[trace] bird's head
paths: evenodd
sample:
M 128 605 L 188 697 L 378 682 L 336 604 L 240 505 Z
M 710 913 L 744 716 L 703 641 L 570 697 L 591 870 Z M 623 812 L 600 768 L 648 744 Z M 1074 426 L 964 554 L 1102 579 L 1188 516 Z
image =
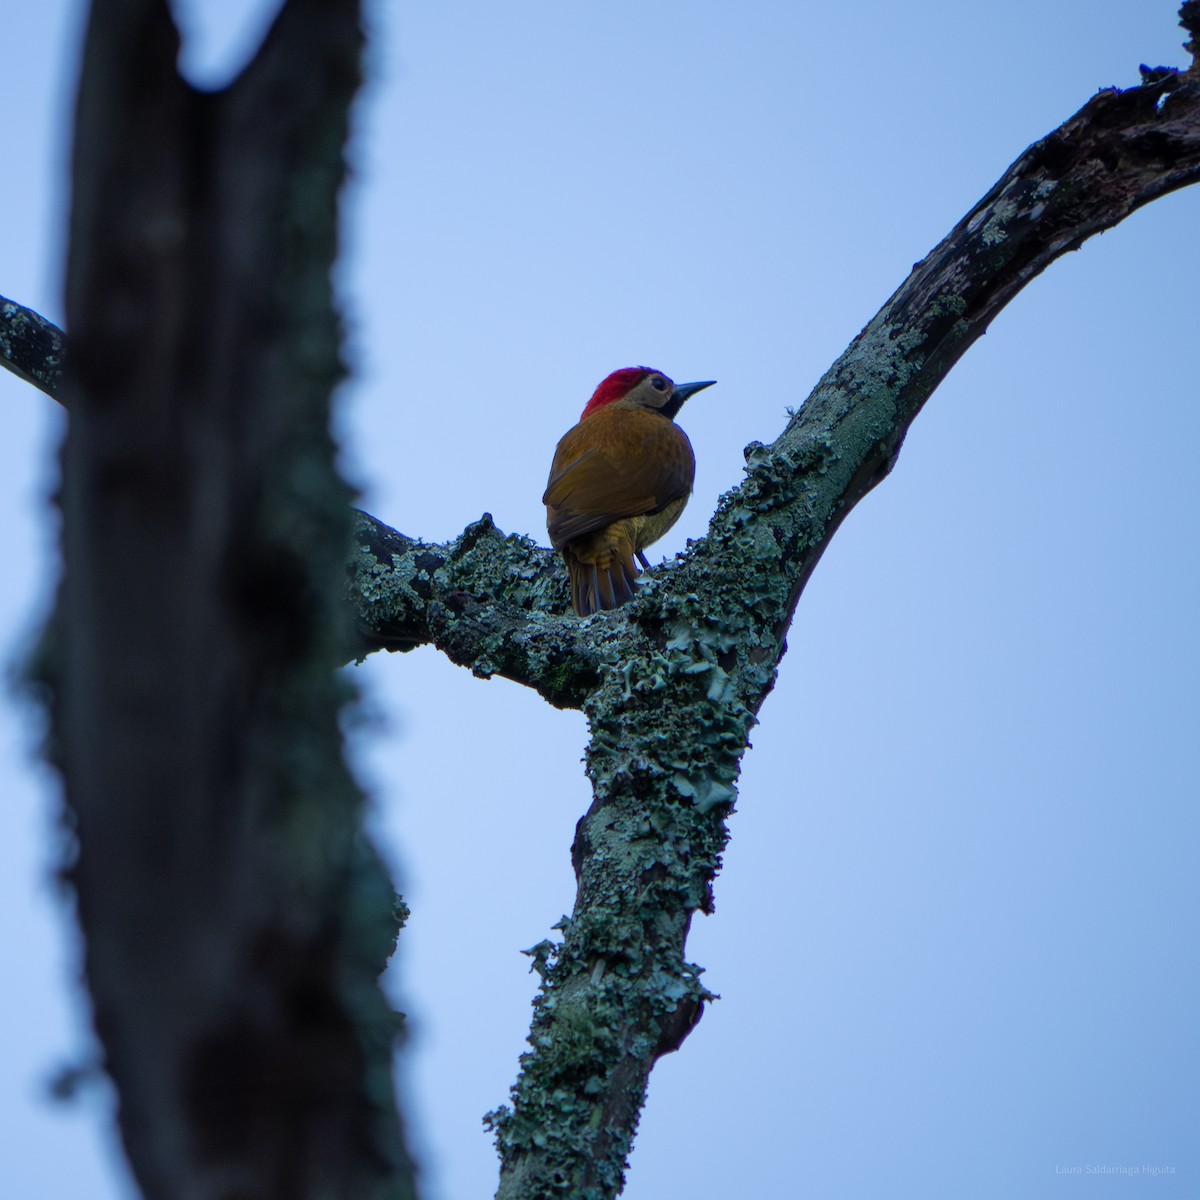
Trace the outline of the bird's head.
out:
M 598 386 L 581 414 L 581 420 L 606 407 L 637 408 L 659 412 L 673 420 L 685 401 L 693 394 L 712 385 L 716 381 L 708 381 L 677 384 L 660 372 L 650 368 L 639 366 L 617 370 L 608 375 Z

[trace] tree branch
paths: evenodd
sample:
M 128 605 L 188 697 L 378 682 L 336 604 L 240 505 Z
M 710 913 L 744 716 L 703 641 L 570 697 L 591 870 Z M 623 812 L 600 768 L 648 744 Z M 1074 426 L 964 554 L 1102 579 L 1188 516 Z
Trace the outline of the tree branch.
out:
M 0 296 L 0 364 L 54 399 L 61 401 L 65 342 L 64 334 L 50 322 L 32 310 Z
M 356 525 L 357 549 L 349 562 L 349 589 L 361 639 L 360 657 L 375 649 L 407 650 L 430 643 L 483 679 L 496 674 L 531 686 L 558 708 L 580 708 L 596 686 L 605 653 L 595 634 L 561 612 L 570 599 L 558 556 L 521 536 L 501 534 L 488 513 L 447 544 L 429 544 L 406 537 L 364 513 L 358 513 Z
M 771 447 L 753 444 L 746 451 L 749 479 L 723 499 L 707 536 L 686 556 L 676 588 L 702 592 L 708 607 L 735 612 L 749 595 L 772 628 L 773 643 L 781 645 L 800 591 L 836 528 L 853 506 L 891 471 L 908 428 L 931 393 L 1004 306 L 1051 263 L 1151 201 L 1200 179 L 1200 84 L 1194 76 L 1172 72 L 1141 88 L 1102 90 L 1062 126 L 1028 149 L 913 272 L 826 374 Z M 768 596 L 762 547 L 780 569 Z

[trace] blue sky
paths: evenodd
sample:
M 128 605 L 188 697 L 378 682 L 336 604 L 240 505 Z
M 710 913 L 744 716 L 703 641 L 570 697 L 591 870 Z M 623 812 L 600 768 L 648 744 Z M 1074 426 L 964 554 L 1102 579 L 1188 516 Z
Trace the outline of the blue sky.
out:
M 625 1194 L 635 1200 L 728 1194 L 1008 1198 L 1198 1193 L 1197 906 L 1196 603 L 1200 189 L 1164 199 L 1054 266 L 1009 307 L 939 389 L 910 433 L 895 473 L 846 520 L 800 602 L 781 673 L 747 757 L 715 915 L 696 921 L 687 952 L 720 996 L 682 1050 L 657 1066 Z M 1136 84 L 1138 63 L 1184 65 L 1173 0 L 1012 0 L 1002 10 L 958 3 L 557 3 L 374 5 L 370 82 L 359 109 L 341 270 L 355 371 L 338 411 L 348 467 L 372 513 L 410 534 L 442 539 L 488 510 L 503 529 L 545 536 L 540 498 L 552 449 L 603 374 L 642 361 L 681 379 L 718 378 L 681 417 L 699 460 L 694 500 L 659 549 L 668 556 L 702 533 L 719 493 L 738 482 L 745 443 L 771 439 L 827 366 L 907 274 L 1016 156 L 1103 86 Z M 358 671 L 370 718 L 354 747 L 386 849 L 415 913 L 391 985 L 415 1032 L 403 1073 L 431 1200 L 490 1195 L 496 1166 L 479 1116 L 505 1099 L 523 1043 L 535 981 L 523 956 L 574 901 L 568 846 L 589 797 L 580 766 L 585 723 L 502 681 L 480 683 L 431 652 L 375 658 Z M 0 1195 L 123 1200 L 131 1191 L 113 1149 L 101 1086 L 67 1107 L 45 1101 L 46 1078 L 88 1052 L 72 928 L 52 886 L 54 781 L 31 761 L 37 725 L 11 702 L 0 707 L 0 919 L 10 984 L 0 992 Z M 0 291 L 58 319 L 66 131 L 82 6 L 45 0 L 6 12 L 0 66 L 8 94 Z M 40 394 L 4 375 L 0 539 L 8 576 L 0 607 L 10 663 L 26 648 L 53 579 L 49 506 L 60 417 Z M 219 83 L 253 36 L 263 4 L 182 3 L 192 77 Z M 1145 1166 L 1175 1174 L 1063 1174 L 1068 1168 Z

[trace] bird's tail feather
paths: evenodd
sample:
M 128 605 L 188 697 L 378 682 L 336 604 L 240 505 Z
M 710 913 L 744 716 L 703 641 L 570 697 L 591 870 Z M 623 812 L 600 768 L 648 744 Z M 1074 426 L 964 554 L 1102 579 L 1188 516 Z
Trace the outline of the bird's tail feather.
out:
M 632 599 L 635 593 L 638 570 L 632 559 L 614 555 L 607 566 L 573 560 L 568 560 L 573 606 L 578 615 L 586 616 L 598 611 L 610 610 Z

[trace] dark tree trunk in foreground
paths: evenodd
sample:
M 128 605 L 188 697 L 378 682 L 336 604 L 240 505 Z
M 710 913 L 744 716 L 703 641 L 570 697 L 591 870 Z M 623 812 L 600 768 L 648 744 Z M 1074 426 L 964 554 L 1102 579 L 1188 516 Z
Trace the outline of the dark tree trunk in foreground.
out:
M 86 974 L 107 1067 L 117 1087 L 123 1142 L 147 1198 L 396 1198 L 413 1194 L 390 1082 L 395 1019 L 376 984 L 397 933 L 390 881 L 361 831 L 362 798 L 342 761 L 338 715 L 345 693 L 333 670 L 344 659 L 348 624 L 338 593 L 350 531 L 348 490 L 335 475 L 328 423 L 330 394 L 344 374 L 329 281 L 349 108 L 359 83 L 360 30 L 357 0 L 289 0 L 252 65 L 223 93 L 197 93 L 176 72 L 178 36 L 165 0 L 94 0 L 77 106 L 66 308 L 71 336 L 62 491 L 64 576 L 44 651 L 51 694 L 53 756 L 61 771 L 79 854 L 70 871 L 86 942 Z
M 332 252 L 331 211 L 357 44 L 351 4 L 289 3 L 258 60 L 227 94 L 205 99 L 186 90 L 170 69 L 175 37 L 160 4 L 97 3 L 82 92 L 71 273 L 72 428 L 65 455 L 66 572 L 54 642 L 55 737 L 82 848 L 76 873 L 97 1020 L 122 1101 L 124 1135 L 148 1195 L 401 1195 L 407 1186 L 386 1083 L 386 1015 L 371 981 L 389 937 L 390 892 L 355 832 L 359 803 L 339 764 L 329 672 L 341 644 L 329 589 L 341 551 L 341 493 L 329 474 L 323 403 L 338 371 L 326 273 Z M 554 555 L 481 519 L 447 545 L 423 544 L 360 514 L 349 589 L 361 653 L 432 643 L 480 676 L 503 674 L 589 716 L 593 802 L 575 836 L 578 899 L 561 941 L 532 951 L 543 984 L 512 1105 L 490 1115 L 502 1159 L 501 1198 L 603 1198 L 618 1193 L 653 1062 L 682 1043 L 708 998 L 683 950 L 692 913 L 709 907 L 746 738 L 773 683 L 800 591 L 847 512 L 891 470 L 908 427 L 939 382 L 1009 300 L 1057 258 L 1155 198 L 1200 179 L 1200 71 L 1146 70 L 1142 87 L 1098 92 L 1073 118 L 1028 149 L 911 275 L 826 374 L 774 444 L 747 447 L 747 480 L 722 499 L 706 537 L 649 581 L 631 606 L 581 621 L 567 615 L 566 576 Z M 0 360 L 54 394 L 54 365 L 37 359 L 37 318 L 5 304 Z M 297 73 L 284 69 L 289 32 L 307 24 L 321 36 L 292 46 L 311 58 Z M 291 97 L 259 127 L 254 106 L 272 87 Z M 1187 0 L 1182 21 L 1200 47 L 1200 0 Z M 140 65 L 131 77 L 108 70 L 117 60 Z

